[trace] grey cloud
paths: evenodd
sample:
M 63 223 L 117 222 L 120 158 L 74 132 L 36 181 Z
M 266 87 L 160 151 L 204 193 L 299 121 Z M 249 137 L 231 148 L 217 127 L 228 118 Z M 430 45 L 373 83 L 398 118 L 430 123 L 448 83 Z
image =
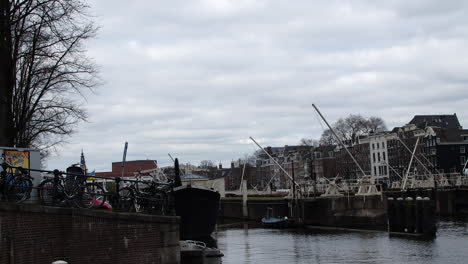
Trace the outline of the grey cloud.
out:
M 79 151 L 84 148 L 90 166 L 100 170 L 110 169 L 110 162 L 122 159 L 123 142 L 130 141 L 129 158 L 150 158 L 168 164 L 168 151 L 194 164 L 205 158 L 225 162 L 256 150 L 247 137 L 252 136 L 267 145 L 297 144 L 302 137 L 320 137 L 322 127 L 310 104 L 316 103 L 330 122 L 352 113 L 382 116 L 389 128 L 407 123 L 414 114 L 457 113 L 462 124 L 468 124 L 467 102 L 468 30 L 467 4 L 463 1 L 302 1 L 250 1 L 246 0 L 200 1 L 111 1 L 95 0 L 89 2 L 102 28 L 97 38 L 88 44 L 89 55 L 101 66 L 105 83 L 95 94 L 88 97 L 87 107 L 91 122 L 81 124 L 77 134 L 59 150 L 61 155 L 48 161 L 50 167 L 62 167 L 79 160 Z

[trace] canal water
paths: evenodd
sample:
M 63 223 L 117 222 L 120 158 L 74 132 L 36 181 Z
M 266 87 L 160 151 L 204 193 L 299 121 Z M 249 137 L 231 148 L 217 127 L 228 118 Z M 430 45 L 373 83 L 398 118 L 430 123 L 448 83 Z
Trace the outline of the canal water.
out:
M 438 225 L 437 237 L 433 239 L 421 239 L 390 236 L 384 232 L 357 232 L 305 230 L 301 229 L 289 229 L 281 230 L 243 227 L 237 228 L 222 229 L 217 231 L 218 246 L 224 254 L 223 264 L 252 263 L 286 263 L 291 264 L 314 263 L 419 263 L 468 263 L 468 221 L 441 221 Z

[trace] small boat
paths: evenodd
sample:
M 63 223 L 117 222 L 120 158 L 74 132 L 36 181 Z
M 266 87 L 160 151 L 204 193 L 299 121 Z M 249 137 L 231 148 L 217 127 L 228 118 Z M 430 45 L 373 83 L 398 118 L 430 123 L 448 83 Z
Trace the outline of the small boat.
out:
M 222 264 L 222 258 L 224 255 L 219 249 L 215 248 L 210 248 L 204 243 L 200 241 L 186 240 L 182 240 L 178 243 L 180 243 L 180 249 L 181 263 L 189 263 L 212 264 Z
M 287 216 L 283 217 L 273 217 L 273 209 L 272 207 L 268 207 L 267 210 L 267 216 L 261 219 L 263 227 L 274 228 L 284 228 L 288 227 L 291 222 L 288 218 Z

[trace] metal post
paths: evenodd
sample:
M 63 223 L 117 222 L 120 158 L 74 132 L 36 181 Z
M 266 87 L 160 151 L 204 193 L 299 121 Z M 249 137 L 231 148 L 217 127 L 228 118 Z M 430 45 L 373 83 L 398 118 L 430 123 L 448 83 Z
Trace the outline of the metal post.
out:
M 243 215 L 244 219 L 247 219 L 248 217 L 247 198 L 247 183 L 246 185 L 247 180 L 243 180 L 242 184 L 241 182 L 242 187 L 243 203 Z
M 124 177 L 124 172 L 126 159 L 128 144 L 128 142 L 125 142 L 123 157 L 122 163 L 121 166 L 122 171 L 121 173 L 121 177 Z
M 120 195 L 119 193 L 120 189 L 120 185 L 121 179 L 120 177 L 116 177 L 115 180 L 116 185 L 115 188 L 115 192 L 114 196 L 115 198 L 114 204 L 115 202 L 117 209 L 121 209 L 120 206 Z
M 416 157 L 414 152 L 412 152 L 406 144 L 397 136 L 397 138 L 407 150 L 411 153 L 412 153 L 412 154 L 416 160 L 417 161 L 421 164 L 424 169 L 430 174 L 432 174 L 422 162 Z M 418 143 L 420 137 L 417 137 L 417 138 L 416 147 Z
M 410 169 L 412 164 L 413 158 L 415 155 L 416 150 L 418 145 L 419 139 L 419 137 L 417 137 L 416 143 L 413 151 L 412 154 L 408 167 L 403 184 L 402 189 L 403 190 L 407 189 L 406 188 L 406 185 Z
M 292 212 L 291 216 L 294 218 L 296 214 L 295 213 L 295 204 L 296 196 L 295 179 L 294 166 L 294 162 L 295 161 L 291 160 L 292 179 L 293 183 L 292 190 L 293 194 L 292 207 Z
M 168 153 L 168 155 L 172 161 L 173 162 L 175 162 L 174 158 L 172 157 L 170 153 Z
M 242 193 L 243 189 L 244 179 L 244 175 L 245 171 L 246 163 L 244 163 L 242 172 L 240 185 L 239 189 Z

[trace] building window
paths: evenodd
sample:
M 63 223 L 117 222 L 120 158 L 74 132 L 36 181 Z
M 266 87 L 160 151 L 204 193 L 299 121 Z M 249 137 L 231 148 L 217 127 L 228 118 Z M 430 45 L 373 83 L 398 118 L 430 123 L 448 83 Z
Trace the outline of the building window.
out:
M 465 156 L 460 156 L 461 165 L 463 165 L 464 166 L 466 162 L 466 160 Z
M 460 153 L 465 153 L 465 146 L 460 146 Z
M 378 160 L 380 163 L 380 153 L 378 153 Z
M 434 148 L 429 149 L 431 150 L 431 155 L 436 155 L 436 149 Z
M 377 148 L 378 150 L 380 145 L 379 142 L 377 142 Z
M 385 148 L 385 144 L 386 143 L 382 142 L 382 148 Z
M 373 153 L 373 161 L 375 164 L 375 153 Z
M 383 157 L 384 162 L 386 160 L 386 156 L 385 152 L 382 153 Z
M 375 144 L 373 142 L 372 144 L 372 148 L 374 151 L 375 148 Z
M 377 175 L 377 171 L 375 165 L 374 168 L 374 175 Z

